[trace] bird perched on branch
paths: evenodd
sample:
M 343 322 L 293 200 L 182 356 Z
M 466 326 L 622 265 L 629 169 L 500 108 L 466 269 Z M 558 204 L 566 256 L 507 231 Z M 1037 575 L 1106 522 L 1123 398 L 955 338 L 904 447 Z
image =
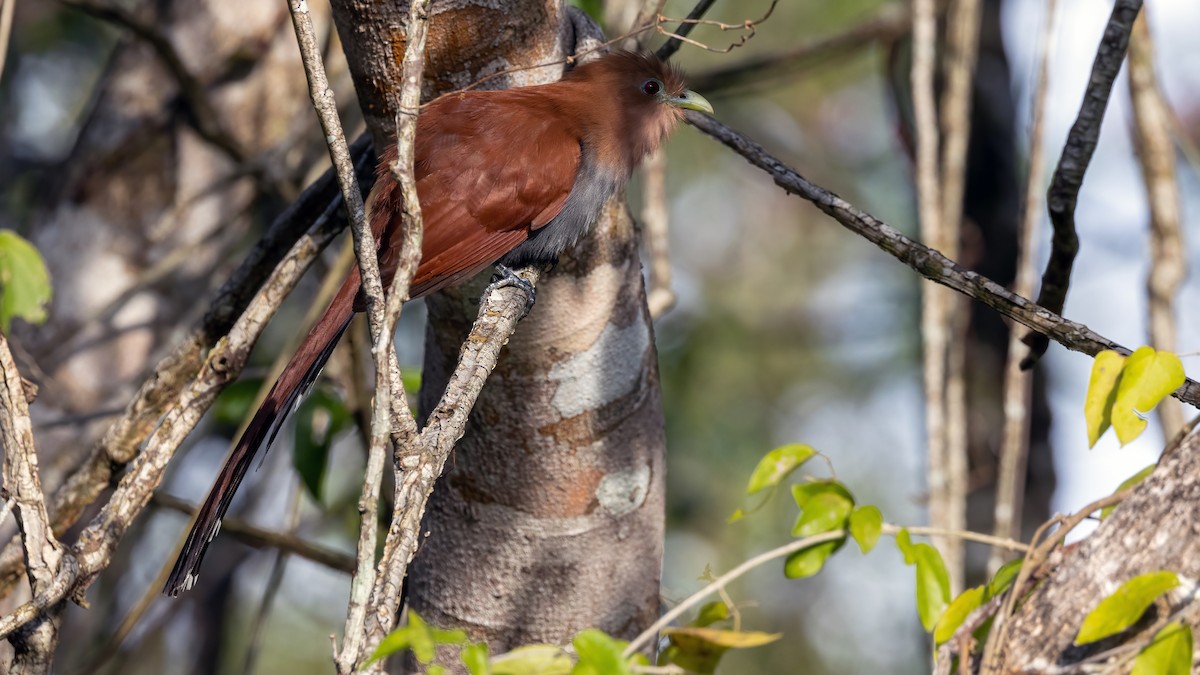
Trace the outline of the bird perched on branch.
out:
M 409 291 L 412 299 L 468 279 L 495 263 L 503 268 L 552 262 L 587 231 L 605 202 L 622 187 L 643 157 L 658 148 L 688 109 L 713 112 L 705 98 L 685 88 L 681 73 L 650 55 L 619 51 L 575 68 L 556 83 L 519 89 L 452 93 L 432 102 L 419 114 L 415 142 L 415 175 L 424 224 L 422 257 Z M 272 441 L 281 423 L 316 378 L 356 311 L 362 311 L 359 271 L 355 268 L 282 372 L 223 467 L 198 514 L 164 590 L 174 596 L 194 585 L 202 558 L 258 448 Z M 366 202 L 367 218 L 379 244 L 379 261 L 385 288 L 395 274 L 400 252 L 400 189 L 388 169 L 397 154 L 394 145 L 382 154 L 375 186 Z

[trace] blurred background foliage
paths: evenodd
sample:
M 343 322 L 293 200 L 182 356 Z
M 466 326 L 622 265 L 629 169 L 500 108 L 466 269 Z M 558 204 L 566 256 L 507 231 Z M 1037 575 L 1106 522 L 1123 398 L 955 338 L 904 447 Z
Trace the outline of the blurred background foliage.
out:
M 824 453 L 861 503 L 877 504 L 891 523 L 923 522 L 923 459 L 917 276 L 797 199 L 786 195 L 744 161 L 691 130 L 682 129 L 668 147 L 668 193 L 676 306 L 656 323 L 669 448 L 668 525 L 663 594 L 667 604 L 693 592 L 706 568 L 719 572 L 787 540 L 795 510 L 782 498 L 742 522 L 726 525 L 757 459 L 780 443 L 806 442 Z M 892 40 L 876 38 L 704 93 L 723 121 L 747 134 L 811 179 L 911 236 L 916 232 L 911 167 L 891 82 Z M 103 652 L 108 660 L 99 673 L 243 672 L 275 554 L 222 538 L 213 554 L 229 572 L 212 572 L 214 605 L 156 599 L 120 647 L 110 638 L 168 561 L 184 517 L 162 508 L 143 518 L 110 572 L 91 591 L 92 610 L 68 609 L 59 672 L 81 672 Z M 928 673 L 928 647 L 916 617 L 912 573 L 887 539 L 868 557 L 848 545 L 812 580 L 784 581 L 781 564 L 759 570 L 730 589 L 747 629 L 785 633 L 780 643 L 727 656 L 720 673 Z M 117 28 L 51 1 L 19 3 L 8 60 L 0 84 L 0 224 L 29 236 L 42 198 L 66 163 L 117 41 L 125 38 Z M 1067 315 L 1126 345 L 1143 344 L 1146 208 L 1128 131 L 1127 89 L 1121 81 L 1079 209 L 1084 246 Z M 293 516 L 302 535 L 347 553 L 353 551 L 361 449 L 358 435 L 345 430 L 333 446 L 320 505 L 300 489 L 289 452 L 272 452 L 233 509 L 251 522 L 278 529 Z M 1087 455 L 1081 407 L 1089 360 L 1053 347 L 1046 361 L 1054 423 L 1050 436 L 1060 483 L 1052 504 L 1061 511 L 1105 493 L 1150 461 L 1162 443 L 1153 433 L 1121 452 L 1109 440 Z M 329 633 L 340 629 L 347 577 L 303 560 L 288 560 L 273 612 L 262 622 L 256 672 L 320 673 L 328 671 Z M 784 2 L 745 46 L 723 55 L 685 46 L 676 60 L 698 79 L 718 68 L 841 34 L 886 12 L 902 15 L 905 4 L 868 0 Z M 1181 121 L 1181 144 L 1200 131 L 1200 75 L 1187 65 L 1200 60 L 1200 12 L 1193 0 L 1147 2 L 1165 90 Z M 1109 4 L 1098 0 L 1063 0 L 1053 61 L 1047 148 L 1055 159 L 1080 97 Z M 1014 165 L 1021 177 L 1036 35 L 1045 16 L 1038 0 L 995 0 L 1012 78 L 988 81 L 1016 96 Z M 196 434 L 164 490 L 194 502 L 201 498 L 235 430 L 229 407 L 249 406 L 245 390 L 239 388 Z M 312 301 L 315 278 L 291 298 L 256 348 L 253 375 L 262 376 Z M 401 359 L 410 369 L 420 366 L 423 312 L 406 311 L 400 330 Z M 762 14 L 767 1 L 718 2 L 709 17 L 736 23 Z M 1194 163 L 1181 171 L 1185 222 L 1193 223 L 1198 186 Z M 1194 350 L 1200 322 L 1182 316 L 1181 353 Z M 693 37 L 720 48 L 737 38 L 701 27 Z M 1009 180 L 1000 161 L 976 179 L 990 185 Z M 197 626 L 216 621 L 216 639 L 195 640 Z M 666 14 L 684 16 L 692 2 L 671 0 Z M 1180 306 L 1195 306 L 1196 283 L 1187 284 Z M 265 207 L 251 217 L 256 229 L 271 220 Z M 977 386 L 995 400 L 998 379 Z M 636 182 L 629 191 L 636 212 L 642 194 Z M 985 469 L 977 488 L 991 485 Z M 596 12 L 601 1 L 579 2 Z

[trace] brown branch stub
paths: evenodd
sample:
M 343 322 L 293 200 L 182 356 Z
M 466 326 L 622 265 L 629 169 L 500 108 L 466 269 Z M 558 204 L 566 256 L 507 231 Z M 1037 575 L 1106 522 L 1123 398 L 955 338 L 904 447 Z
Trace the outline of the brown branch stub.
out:
M 982 302 L 1007 317 L 1057 342 L 1070 350 L 1092 355 L 1108 348 L 1129 355 L 1130 350 L 1092 331 L 1085 325 L 1065 319 L 1056 313 L 1012 292 L 984 276 L 964 268 L 941 254 L 910 239 L 885 223 L 850 204 L 837 195 L 810 182 L 756 143 L 710 116 L 688 112 L 687 122 L 726 145 L 756 167 L 768 173 L 781 188 L 808 201 L 848 229 L 866 239 L 931 281 L 947 286 Z M 1185 402 L 1200 407 L 1200 384 L 1190 378 L 1172 395 Z
M 1037 303 L 1055 314 L 1061 314 L 1066 300 L 1072 268 L 1079 246 L 1074 215 L 1080 189 L 1098 141 L 1101 126 L 1114 83 L 1125 56 L 1134 22 L 1142 5 L 1142 0 L 1117 0 L 1101 40 L 1092 69 L 1088 85 L 1076 119 L 1071 129 L 1047 193 L 1047 204 L 1053 229 L 1051 254 L 1042 278 L 1042 284 Z M 1047 336 L 1032 332 L 1024 338 L 1031 351 L 1022 362 L 1022 367 L 1028 369 L 1045 353 L 1049 343 Z

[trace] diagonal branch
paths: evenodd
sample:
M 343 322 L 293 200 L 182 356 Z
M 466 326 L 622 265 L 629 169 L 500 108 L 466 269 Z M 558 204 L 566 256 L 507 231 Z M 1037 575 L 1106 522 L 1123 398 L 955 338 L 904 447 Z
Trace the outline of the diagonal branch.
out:
M 1067 140 L 1047 194 L 1047 204 L 1053 229 L 1051 254 L 1042 278 L 1042 286 L 1037 303 L 1054 314 L 1061 314 L 1064 307 L 1073 265 L 1079 246 L 1074 214 L 1081 186 L 1097 144 L 1101 126 L 1113 85 L 1125 56 L 1134 22 L 1142 5 L 1142 0 L 1117 0 L 1099 45 L 1084 98 Z M 1026 336 L 1025 341 L 1031 352 L 1022 362 L 1022 368 L 1030 368 L 1046 351 L 1049 341 L 1045 334 L 1033 333 Z
M 928 279 L 958 291 L 982 302 L 1007 317 L 1072 350 L 1090 355 L 1109 348 L 1129 355 L 1130 350 L 1076 322 L 1071 321 L 1009 290 L 984 276 L 966 269 L 938 252 L 910 239 L 885 223 L 852 205 L 837 195 L 810 182 L 759 145 L 719 121 L 698 113 L 688 112 L 687 119 L 690 124 L 719 141 L 771 176 L 779 187 L 808 201 L 848 229 L 863 237 Z M 1200 384 L 1190 378 L 1172 395 L 1187 403 L 1200 406 Z

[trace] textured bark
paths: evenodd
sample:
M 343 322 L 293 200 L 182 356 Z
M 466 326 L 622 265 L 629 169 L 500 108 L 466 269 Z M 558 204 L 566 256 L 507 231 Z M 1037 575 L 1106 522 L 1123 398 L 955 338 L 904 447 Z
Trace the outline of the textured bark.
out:
M 1113 648 L 1114 642 L 1105 641 L 1085 649 L 1071 646 L 1086 614 L 1127 580 L 1150 571 L 1169 570 L 1192 580 L 1200 578 L 1200 434 L 1194 433 L 1163 457 L 1155 471 L 1101 524 L 1097 531 L 1061 556 L 1061 561 L 1021 604 L 1014 616 L 1009 619 L 1006 643 L 1000 646 L 1004 673 L 1045 672 L 1053 666 L 1074 663 L 1100 649 Z
M 563 642 L 580 629 L 593 625 L 629 639 L 656 617 L 663 530 L 665 444 L 653 332 L 646 304 L 632 223 L 622 203 L 616 199 L 606 209 L 594 235 L 540 285 L 537 305 L 519 328 L 475 408 L 466 434 L 430 503 L 425 522 L 429 535 L 413 563 L 410 576 L 410 605 L 435 625 L 465 627 L 497 652 L 530 642 Z M 475 289 L 431 298 L 422 406 L 438 397 L 467 326 Z

